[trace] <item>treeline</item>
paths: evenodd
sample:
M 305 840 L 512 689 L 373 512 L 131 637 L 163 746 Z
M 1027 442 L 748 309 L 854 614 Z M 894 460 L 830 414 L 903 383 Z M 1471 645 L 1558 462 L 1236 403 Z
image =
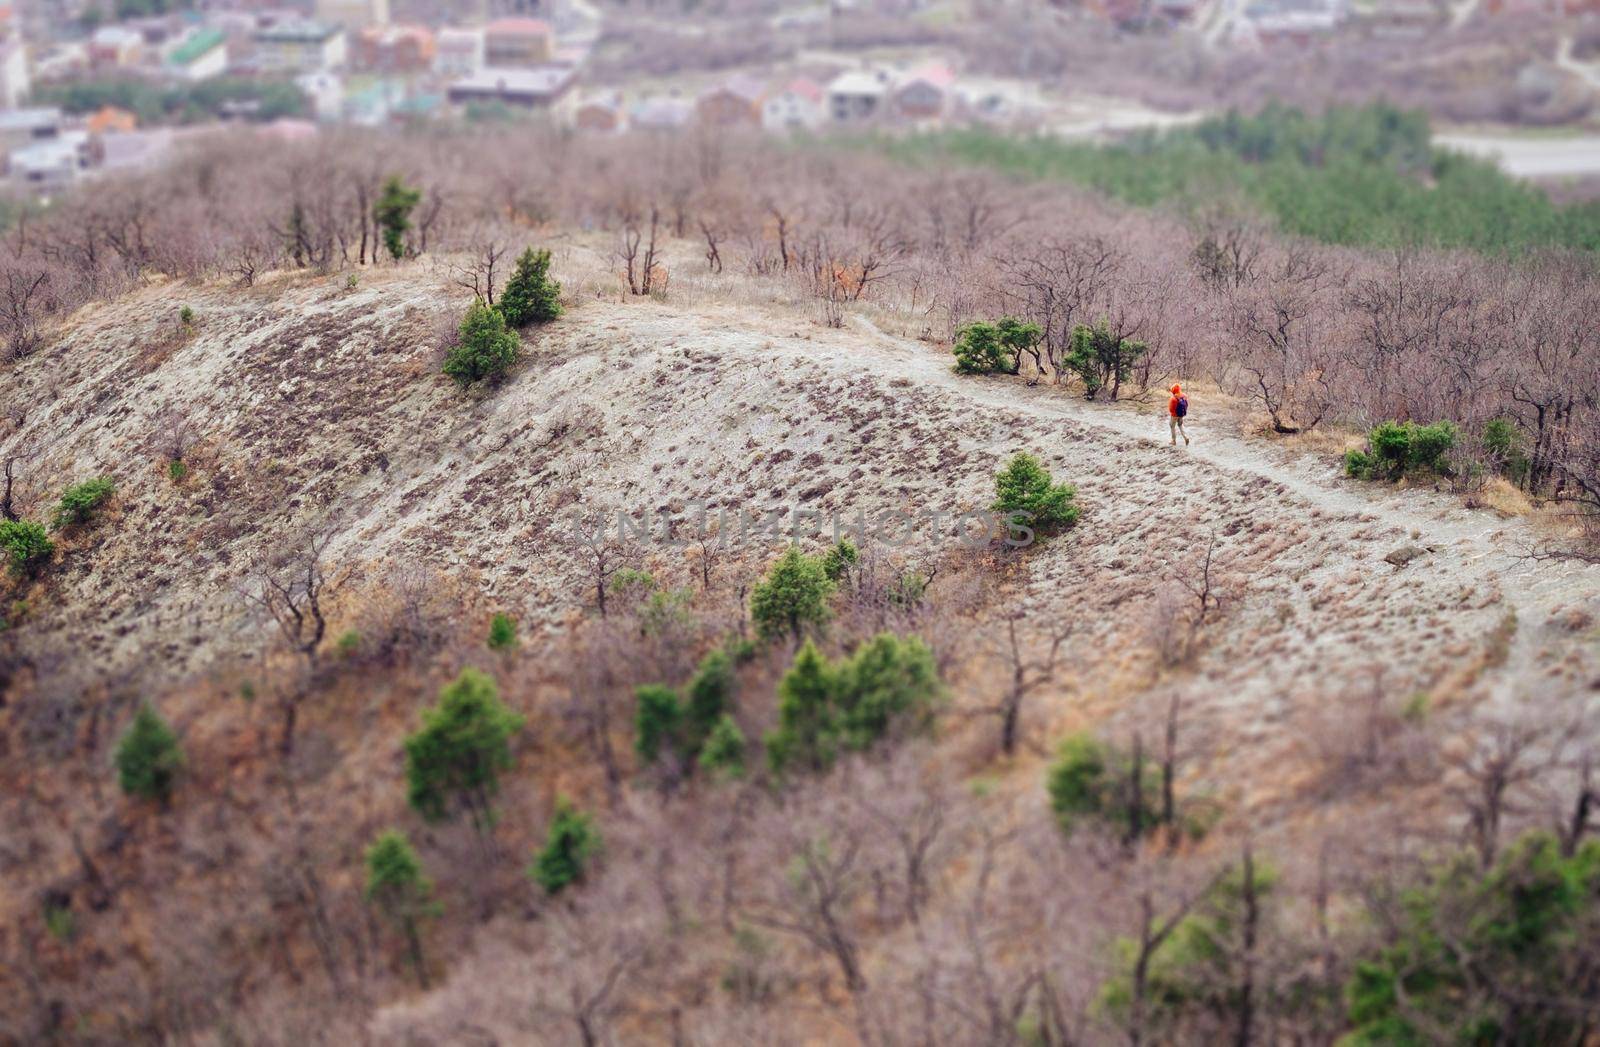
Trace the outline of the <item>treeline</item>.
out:
M 1333 107 L 1317 117 L 1273 104 L 1251 117 L 1233 111 L 1186 128 L 1136 134 L 1123 143 L 1102 146 L 1047 137 L 1020 138 L 979 130 L 945 132 L 881 144 L 891 155 L 907 159 L 943 156 L 1037 179 L 1064 179 L 1142 207 L 1171 203 L 1198 209 L 1215 200 L 1236 200 L 1272 219 L 1282 232 L 1335 244 L 1375 247 L 1435 247 L 1510 252 L 1549 247 L 1600 250 L 1600 206 L 1590 203 L 1557 206 L 1540 190 L 1503 174 L 1492 162 L 1433 148 L 1425 114 L 1376 103 L 1361 107 Z
M 35 104 L 57 106 L 72 114 L 88 114 L 110 105 L 136 114 L 141 124 L 194 123 L 232 114 L 262 121 L 303 115 L 307 110 L 307 99 L 297 86 L 287 81 L 221 76 L 194 83 L 159 83 L 146 80 L 109 78 L 40 85 L 33 92 Z

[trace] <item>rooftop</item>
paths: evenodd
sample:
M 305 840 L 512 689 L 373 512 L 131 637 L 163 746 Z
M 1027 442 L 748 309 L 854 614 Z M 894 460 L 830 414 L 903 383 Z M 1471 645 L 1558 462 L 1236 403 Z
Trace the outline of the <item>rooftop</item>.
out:
M 530 69 L 488 69 L 453 82 L 450 86 L 451 91 L 466 91 L 479 93 L 522 94 L 537 95 L 552 94 L 564 88 L 574 79 L 572 71 L 562 67 L 547 66 Z
M 169 62 L 174 65 L 187 65 L 204 56 L 217 47 L 225 44 L 226 36 L 219 28 L 200 28 L 169 54 Z
M 496 35 L 551 35 L 552 31 L 550 24 L 539 19 L 527 18 L 505 18 L 488 23 L 485 32 Z
M 260 41 L 290 43 L 323 42 L 343 32 L 340 26 L 309 20 L 294 20 L 284 22 L 258 31 L 255 38 Z
M 57 125 L 62 121 L 62 110 L 55 107 L 35 107 L 20 109 L 0 110 L 0 132 L 32 130 Z

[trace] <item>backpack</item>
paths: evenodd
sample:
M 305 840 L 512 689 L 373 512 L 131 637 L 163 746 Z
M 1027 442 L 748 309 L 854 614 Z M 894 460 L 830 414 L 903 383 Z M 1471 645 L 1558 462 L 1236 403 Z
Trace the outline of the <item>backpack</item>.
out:
M 1188 405 L 1187 396 L 1179 396 L 1176 405 L 1176 417 L 1181 418 L 1186 417 Z

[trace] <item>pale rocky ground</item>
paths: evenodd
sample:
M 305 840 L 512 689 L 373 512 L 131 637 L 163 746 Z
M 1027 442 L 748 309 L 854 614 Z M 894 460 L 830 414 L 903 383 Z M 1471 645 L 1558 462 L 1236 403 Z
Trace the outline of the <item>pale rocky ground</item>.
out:
M 1015 451 L 1030 450 L 1077 487 L 1085 518 L 1077 531 L 1029 551 L 1018 599 L 1033 615 L 1079 622 L 1068 669 L 1043 707 L 1050 721 L 1115 712 L 1120 698 L 1156 677 L 1136 639 L 1162 586 L 1191 569 L 1214 534 L 1228 601 L 1192 684 L 1197 710 L 1265 760 L 1291 739 L 1301 714 L 1378 681 L 1390 693 L 1520 702 L 1594 687 L 1600 567 L 1524 560 L 1532 528 L 1441 492 L 1359 484 L 1341 477 L 1333 455 L 1299 453 L 1242 433 L 1241 413 L 1196 400 L 1189 448 L 1168 447 L 1161 400 L 1107 407 L 1046 385 L 955 376 L 939 348 L 885 334 L 862 314 L 835 331 L 785 307 L 701 294 L 622 302 L 576 283 L 570 315 L 528 338 L 526 361 L 503 387 L 461 392 L 437 372 L 436 319 L 461 307 L 462 294 L 432 268 L 366 272 L 354 290 L 339 277 L 280 277 L 257 289 L 150 287 L 82 311 L 50 348 L 12 369 L 10 397 L 29 406 L 21 436 L 47 447 L 32 473 L 41 506 L 69 482 L 104 472 L 119 482 L 114 514 L 67 550 L 34 595 L 22 638 L 44 650 L 37 670 L 75 688 L 98 678 L 152 686 L 262 648 L 267 635 L 237 597 L 252 557 L 310 529 L 332 530 L 331 557 L 357 581 L 400 562 L 433 565 L 534 626 L 558 623 L 587 597 L 573 553 L 558 543 L 560 513 L 601 508 L 687 512 L 698 502 L 756 513 L 797 507 L 845 516 L 896 508 L 954 514 L 986 505 L 997 468 Z M 148 442 L 167 408 L 187 411 L 203 438 L 191 477 L 174 485 Z M 175 302 L 195 308 L 196 333 L 176 334 Z M 1384 558 L 1404 546 L 1423 553 L 1401 567 Z

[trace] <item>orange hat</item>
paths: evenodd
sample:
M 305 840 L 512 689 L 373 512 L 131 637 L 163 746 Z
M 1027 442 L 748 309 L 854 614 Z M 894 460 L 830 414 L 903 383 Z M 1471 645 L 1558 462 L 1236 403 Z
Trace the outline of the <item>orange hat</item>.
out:
M 1177 395 L 1181 395 L 1181 388 L 1180 384 L 1175 383 L 1171 388 L 1172 394 Z

